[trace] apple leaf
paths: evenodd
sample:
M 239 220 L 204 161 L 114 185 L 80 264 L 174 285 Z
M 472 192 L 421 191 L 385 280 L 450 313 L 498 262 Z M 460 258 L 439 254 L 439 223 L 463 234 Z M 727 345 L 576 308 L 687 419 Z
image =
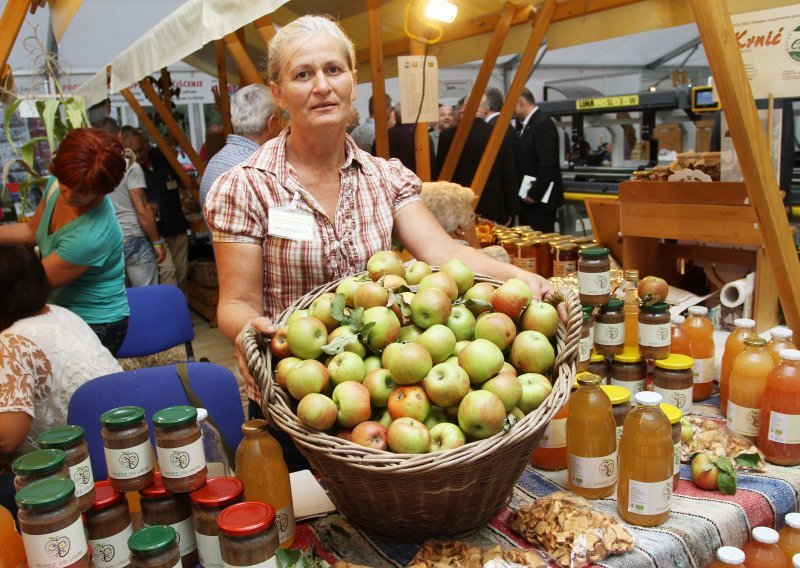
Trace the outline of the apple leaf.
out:
M 331 314 L 333 318 L 340 322 L 345 318 L 345 297 L 343 293 L 338 293 L 331 304 Z
M 720 492 L 726 495 L 734 495 L 737 491 L 736 480 L 735 476 L 721 470 L 718 475 L 717 482 Z
M 409 304 L 405 300 L 400 293 L 395 292 L 395 293 L 390 294 L 390 302 L 389 306 L 395 303 L 399 306 L 402 315 L 404 319 L 411 317 L 411 309 Z
M 296 566 L 301 559 L 302 553 L 300 550 L 292 549 L 287 549 L 279 548 L 276 552 L 276 556 L 281 566 L 291 567 L 292 566 Z
M 487 308 L 491 309 L 491 303 L 481 299 L 471 298 L 464 301 L 464 305 L 468 308 L 474 307 L 483 308 Z
M 758 469 L 760 467 L 761 457 L 758 453 L 742 453 L 735 457 L 735 463 L 743 467 L 748 468 Z
M 730 458 L 726 457 L 719 457 L 716 461 L 717 466 L 721 472 L 725 472 L 731 475 L 735 476 L 735 472 L 734 468 L 733 463 Z
M 340 337 L 323 346 L 322 348 L 323 352 L 329 355 L 335 355 L 340 353 L 344 351 L 348 344 L 359 341 L 355 335 L 350 336 Z
M 352 310 L 348 313 L 340 320 L 342 325 L 347 325 L 351 327 L 356 332 L 360 331 L 363 326 L 363 321 L 364 307 L 359 307 Z

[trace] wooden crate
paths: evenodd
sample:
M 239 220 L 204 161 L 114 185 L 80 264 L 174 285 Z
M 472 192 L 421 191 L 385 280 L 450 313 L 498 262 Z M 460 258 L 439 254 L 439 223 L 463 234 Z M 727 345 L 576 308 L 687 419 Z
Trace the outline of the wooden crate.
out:
M 217 288 L 207 288 L 200 286 L 197 282 L 189 281 L 188 286 L 188 300 L 189 306 L 208 320 L 211 327 L 217 327 L 217 308 L 219 292 Z

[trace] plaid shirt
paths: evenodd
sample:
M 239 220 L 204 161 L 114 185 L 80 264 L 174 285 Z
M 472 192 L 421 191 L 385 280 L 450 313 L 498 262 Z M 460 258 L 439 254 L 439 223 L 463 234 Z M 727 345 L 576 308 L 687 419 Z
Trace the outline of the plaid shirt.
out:
M 264 257 L 264 315 L 274 321 L 291 303 L 318 286 L 365 269 L 367 260 L 376 252 L 390 249 L 394 215 L 404 206 L 420 199 L 421 182 L 417 176 L 398 161 L 378 159 L 359 149 L 349 135 L 345 137 L 345 161 L 341 169 L 341 186 L 334 221 L 330 220 L 311 192 L 302 185 L 294 169 L 286 160 L 286 141 L 290 129 L 285 129 L 280 136 L 266 143 L 247 160 L 221 176 L 212 187 L 206 200 L 205 215 L 215 242 L 255 243 L 262 246 Z M 298 241 L 268 235 L 269 209 L 289 206 L 295 194 L 300 199 L 296 204 L 301 212 L 312 215 L 315 221 L 313 241 Z

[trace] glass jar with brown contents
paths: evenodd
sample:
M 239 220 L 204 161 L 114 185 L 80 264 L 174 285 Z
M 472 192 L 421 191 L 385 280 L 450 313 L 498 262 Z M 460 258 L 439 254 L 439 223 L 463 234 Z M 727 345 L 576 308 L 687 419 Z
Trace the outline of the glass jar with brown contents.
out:
M 158 525 L 144 528 L 134 534 L 128 541 L 131 568 L 180 568 L 182 564 L 179 549 L 179 538 L 175 530 L 168 526 Z
M 608 361 L 604 356 L 598 353 L 591 353 L 588 372 L 602 377 L 604 383 L 607 383 L 608 369 Z
M 552 259 L 550 239 L 539 236 L 532 241 L 536 251 L 536 263 L 537 273 L 543 277 L 548 278 L 552 276 Z
M 646 305 L 641 306 L 638 318 L 638 341 L 640 354 L 643 359 L 663 359 L 670 355 L 671 331 L 669 305 L 665 303 L 659 303 L 650 306 Z
M 13 460 L 11 468 L 15 475 L 14 486 L 17 492 L 30 483 L 43 479 L 53 477 L 62 477 L 69 478 L 69 472 L 66 463 L 66 453 L 59 449 L 47 449 L 26 453 Z
M 616 425 L 616 440 L 618 445 L 622 435 L 624 422 L 625 418 L 632 409 L 630 391 L 623 387 L 612 385 L 602 385 L 601 387 L 611 401 L 612 407 L 612 412 Z
M 578 346 L 578 351 L 577 372 L 583 372 L 588 370 L 592 351 L 592 339 L 591 335 L 593 323 L 593 319 L 591 309 L 583 309 L 583 320 L 581 334 Z
M 193 566 L 197 564 L 199 559 L 190 502 L 188 494 L 180 494 L 172 493 L 164 487 L 160 473 L 156 473 L 152 485 L 140 491 L 142 516 L 145 526 L 162 525 L 171 526 L 178 534 L 178 540 L 182 562 L 184 566 Z
M 531 237 L 521 237 L 515 241 L 517 249 L 513 264 L 524 270 L 532 272 L 537 272 L 537 252 L 535 248 Z
M 624 302 L 615 298 L 611 298 L 607 304 L 600 307 L 599 312 L 595 318 L 594 335 L 594 351 L 605 356 L 612 356 L 620 353 L 624 350 L 625 344 L 625 325 Z
M 581 248 L 578 266 L 579 300 L 585 306 L 601 306 L 607 304 L 610 298 L 610 270 L 609 249 L 602 247 Z
M 108 473 L 108 477 L 115 489 L 122 492 L 135 491 L 146 487 L 152 483 L 154 471 L 153 455 L 148 426 L 144 419 L 145 413 L 143 408 L 135 406 L 126 406 L 110 410 L 100 415 L 100 421 L 103 425 L 101 433 Z
M 92 507 L 85 514 L 85 524 L 89 541 L 89 546 L 92 550 L 92 563 L 95 568 L 125 568 L 130 565 L 128 551 L 128 540 L 133 534 L 133 528 L 127 502 L 124 494 L 115 490 L 108 480 L 96 482 L 95 491 L 95 497 Z
M 206 482 L 207 469 L 202 439 L 197 421 L 197 410 L 191 406 L 173 406 L 157 412 L 152 417 L 158 462 L 164 486 L 169 490 L 176 493 L 187 493 L 199 488 Z
M 646 387 L 646 364 L 636 348 L 625 348 L 623 352 L 613 357 L 610 367 L 608 384 L 622 387 L 628 390 L 632 399 L 636 393 L 644 391 Z
M 578 248 L 577 244 L 569 242 L 559 242 L 553 245 L 553 276 L 567 276 L 577 272 L 578 252 Z
M 244 485 L 239 479 L 232 477 L 216 477 L 208 480 L 204 486 L 190 494 L 200 563 L 205 568 L 220 568 L 224 565 L 220 554 L 219 535 L 219 528 L 217 524 L 217 517 L 224 510 L 230 506 L 242 501 L 244 496 Z
M 91 508 L 94 500 L 94 483 L 88 446 L 84 438 L 84 430 L 81 426 L 73 425 L 64 425 L 52 428 L 37 436 L 36 441 L 42 449 L 60 449 L 66 453 L 66 462 L 69 472 L 69 476 L 75 485 L 75 494 L 82 512 L 86 511 Z
M 275 511 L 271 505 L 255 501 L 236 504 L 229 507 L 219 514 L 217 521 L 220 531 L 219 538 L 222 560 L 227 566 L 244 567 L 266 566 L 269 561 L 274 562 L 275 555 L 279 546 L 279 538 L 278 529 L 275 524 Z
M 660 406 L 670 422 L 671 426 L 671 432 L 674 450 L 674 460 L 673 491 L 677 488 L 678 483 L 680 479 L 681 455 L 681 420 L 683 413 L 673 405 L 661 402 Z
M 655 361 L 653 390 L 661 395 L 665 403 L 675 406 L 683 413 L 691 412 L 693 389 L 693 371 L 694 359 L 683 354 L 670 354 L 668 357 Z

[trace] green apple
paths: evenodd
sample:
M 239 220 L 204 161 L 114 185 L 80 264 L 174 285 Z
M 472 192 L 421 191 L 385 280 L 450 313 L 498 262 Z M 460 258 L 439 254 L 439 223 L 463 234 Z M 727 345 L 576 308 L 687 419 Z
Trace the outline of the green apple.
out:
M 377 421 L 381 424 L 388 429 L 393 420 L 387 409 L 383 408 L 381 411 Z
M 425 330 L 415 324 L 410 324 L 402 327 L 399 336 L 399 341 L 404 342 L 416 341 L 422 334 Z
M 323 322 L 329 332 L 331 332 L 340 326 L 340 322 L 333 317 L 332 310 L 332 304 L 336 297 L 333 292 L 327 292 L 322 294 L 313 300 L 308 309 L 310 317 L 314 317 Z
M 457 341 L 454 332 L 446 326 L 441 324 L 435 324 L 422 332 L 416 339 L 416 342 L 423 346 L 430 354 L 434 364 L 441 363 L 450 357 Z
M 293 311 L 287 318 L 285 324 L 287 326 L 293 321 L 297 319 L 310 316 L 308 309 L 299 309 Z
M 393 420 L 388 429 L 388 443 L 389 447 L 393 452 L 397 453 L 418 454 L 427 453 L 430 447 L 430 433 L 426 427 L 420 422 L 412 418 L 407 417 L 403 417 L 398 419 Z
M 363 382 L 366 372 L 363 359 L 357 355 L 347 351 L 345 351 L 334 356 L 327 365 L 327 367 L 331 381 L 336 385 L 349 381 Z
M 413 322 L 420 327 L 426 329 L 436 324 L 446 324 L 450 315 L 452 308 L 452 304 L 446 292 L 436 288 L 429 288 L 419 291 L 415 294 L 410 303 L 412 318 Z
M 445 325 L 454 333 L 457 341 L 473 339 L 476 321 L 474 316 L 465 305 L 456 305 L 452 307 L 451 313 Z
M 415 261 L 406 269 L 405 280 L 410 285 L 418 285 L 424 277 L 432 273 L 432 270 L 430 266 L 424 262 L 419 261 Z
M 469 436 L 475 439 L 484 439 L 492 436 L 503 430 L 505 423 L 506 411 L 502 401 L 493 393 L 481 389 L 467 394 L 461 402 L 458 409 L 458 423 L 462 430 Z
M 517 333 L 517 329 L 513 320 L 505 314 L 498 312 L 487 312 L 479 316 L 475 324 L 475 338 L 487 339 L 496 345 L 502 350 L 504 350 L 511 346 Z
M 408 284 L 403 277 L 392 274 L 388 274 L 380 279 L 378 283 L 382 285 L 386 290 L 393 291 L 402 286 L 407 286 Z
M 448 450 L 460 447 L 466 444 L 466 436 L 459 426 L 448 422 L 444 422 L 434 426 L 430 430 L 431 443 L 429 451 L 431 452 Z
M 386 408 L 389 397 L 398 385 L 392 380 L 391 373 L 386 369 L 379 368 L 371 371 L 367 374 L 362 383 L 369 391 L 371 404 L 374 408 Z
M 288 324 L 287 335 L 288 344 L 292 354 L 302 359 L 316 359 L 321 356 L 323 352 L 322 347 L 328 343 L 328 332 L 323 322 L 316 318 L 310 317 L 301 317 L 292 321 Z
M 355 289 L 353 300 L 355 307 L 362 307 L 366 309 L 377 306 L 387 306 L 389 299 L 390 292 L 385 288 L 376 282 L 368 281 L 359 284 Z
M 526 373 L 517 377 L 518 382 L 522 385 L 522 394 L 518 406 L 526 415 L 538 408 L 552 391 L 552 386 L 548 378 L 538 373 Z
M 376 355 L 371 355 L 365 358 L 364 357 L 365 370 L 367 374 L 372 371 L 378 369 L 382 368 L 381 360 L 380 356 Z
M 300 422 L 311 428 L 322 431 L 331 429 L 337 423 L 337 408 L 333 400 L 326 396 L 318 393 L 308 393 L 299 403 L 297 409 L 297 416 Z
M 494 311 L 504 313 L 516 321 L 526 307 L 531 302 L 532 296 L 531 290 L 527 283 L 518 279 L 512 278 L 503 283 L 503 284 L 493 292 L 491 303 Z
M 459 259 L 451 259 L 441 266 L 441 271 L 449 275 L 456 283 L 459 297 L 464 294 L 474 285 L 474 272 L 464 262 Z
M 544 373 L 548 371 L 552 368 L 555 358 L 555 352 L 550 342 L 545 335 L 536 331 L 521 331 L 513 341 L 509 357 L 510 361 L 519 372 L 526 373 Z
M 537 301 L 533 301 L 524 311 L 520 319 L 520 329 L 525 330 L 539 331 L 549 339 L 555 337 L 559 324 L 559 317 L 556 308 L 547 302 Z
M 428 396 L 433 404 L 442 407 L 454 406 L 460 402 L 469 390 L 470 384 L 470 380 L 466 371 L 457 365 L 452 365 L 445 363 L 440 363 L 432 368 L 423 381 L 422 384 Z
M 487 282 L 481 282 L 474 285 L 462 295 L 465 300 L 472 300 L 475 302 L 467 302 L 467 306 L 476 317 L 485 312 L 491 311 L 491 299 L 495 289 L 494 285 Z
M 286 375 L 289 369 L 294 365 L 302 361 L 301 359 L 291 356 L 293 357 L 288 357 L 279 361 L 275 369 L 274 377 L 278 385 L 286 390 L 287 385 L 286 382 Z
M 445 272 L 439 271 L 426 276 L 419 282 L 419 291 L 426 289 L 435 288 L 444 291 L 448 296 L 450 302 L 454 302 L 458 296 L 458 286 L 451 276 Z
M 400 386 L 390 395 L 388 403 L 388 410 L 393 420 L 403 417 L 410 417 L 422 422 L 429 416 L 431 406 L 430 401 L 423 387 L 418 385 L 411 385 L 407 386 Z
M 393 251 L 379 251 L 371 256 L 367 263 L 367 270 L 371 280 L 376 281 L 388 274 L 393 274 L 397 276 L 404 277 L 406 272 L 405 266 L 398 254 Z
M 481 389 L 491 392 L 498 396 L 503 403 L 507 413 L 517 406 L 521 399 L 522 395 L 522 385 L 519 381 L 516 375 L 501 372 L 481 385 Z
M 421 344 L 414 342 L 408 343 L 392 343 L 384 351 L 382 359 L 383 367 L 389 370 L 394 381 L 400 385 L 410 385 L 422 381 L 429 372 L 433 365 L 431 356 Z
M 371 413 L 370 398 L 370 394 L 366 387 L 362 384 L 354 381 L 350 381 L 339 384 L 335 387 L 331 397 L 338 409 L 337 416 L 339 424 L 344 427 L 352 428 L 361 423 L 370 419 Z
M 493 343 L 485 339 L 476 339 L 463 348 L 458 355 L 459 361 L 459 365 L 466 371 L 472 384 L 480 384 L 484 382 L 497 374 L 503 366 L 504 360 L 502 351 Z
M 287 389 L 293 398 L 299 401 L 303 399 L 307 394 L 314 393 L 322 393 L 325 389 L 329 382 L 329 376 L 327 368 L 321 363 L 313 359 L 300 361 L 288 369 L 286 376 Z
M 430 412 L 427 419 L 423 423 L 429 430 L 439 423 L 449 422 L 449 419 L 445 412 L 443 408 L 436 406 L 431 406 Z
M 355 354 L 362 358 L 365 358 L 367 353 L 366 346 L 360 341 L 357 333 L 348 325 L 343 325 L 333 330 L 328 337 L 328 344 L 333 343 L 336 339 L 347 338 L 351 340 L 344 346 L 344 350 Z
M 453 350 L 452 355 L 457 356 L 459 356 L 458 355 L 462 349 L 471 343 L 471 340 L 458 340 L 455 345 Z
M 381 306 L 375 306 L 364 311 L 363 318 L 363 323 L 374 323 L 374 326 L 368 331 L 367 342 L 368 346 L 374 351 L 380 351 L 387 345 L 397 340 L 399 336 L 401 325 L 397 317 L 389 308 Z
M 335 293 L 344 295 L 345 301 L 345 305 L 348 307 L 354 307 L 354 294 L 357 287 L 365 280 L 363 276 L 350 276 L 345 278 L 338 284 Z

